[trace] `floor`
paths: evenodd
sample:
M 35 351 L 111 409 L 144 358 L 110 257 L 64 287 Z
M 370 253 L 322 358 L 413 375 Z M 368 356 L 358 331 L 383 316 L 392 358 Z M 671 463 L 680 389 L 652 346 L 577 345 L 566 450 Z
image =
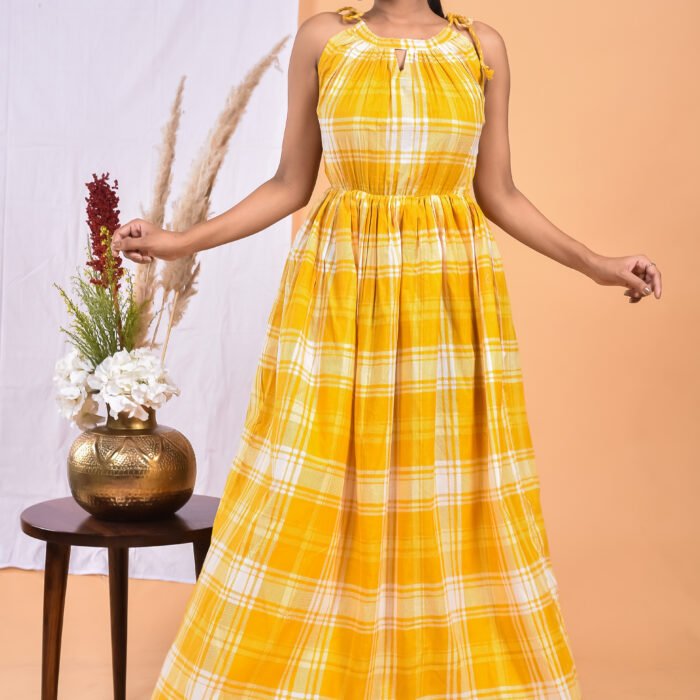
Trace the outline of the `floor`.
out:
M 670 658 L 660 646 L 657 655 L 637 652 L 631 643 L 612 651 L 602 635 L 597 649 L 579 637 L 573 640 L 585 700 L 696 700 L 700 695 L 700 675 L 690 656 L 675 654 Z M 108 579 L 102 575 L 71 575 L 68 580 L 59 684 L 59 698 L 74 700 L 109 700 L 111 696 L 111 680 L 108 595 Z M 43 572 L 7 568 L 0 570 L 0 674 L 0 698 L 16 700 L 37 700 L 40 696 L 40 664 L 43 584 Z M 127 700 L 148 700 L 162 663 L 192 589 L 192 584 L 177 583 L 131 578 L 129 584 L 128 657 Z M 586 627 L 570 615 L 570 625 L 574 631 Z
M 112 689 L 108 578 L 102 575 L 70 575 L 67 587 L 59 679 L 59 699 L 82 700 L 109 700 Z M 43 583 L 43 572 L 8 568 L 0 570 L 0 625 L 3 630 L 12 630 L 11 634 L 0 634 L 0 698 L 11 700 L 37 700 L 40 696 L 40 667 Z M 162 662 L 193 586 L 189 584 L 137 579 L 129 580 L 129 606 L 127 660 L 127 700 L 147 700 L 154 685 Z

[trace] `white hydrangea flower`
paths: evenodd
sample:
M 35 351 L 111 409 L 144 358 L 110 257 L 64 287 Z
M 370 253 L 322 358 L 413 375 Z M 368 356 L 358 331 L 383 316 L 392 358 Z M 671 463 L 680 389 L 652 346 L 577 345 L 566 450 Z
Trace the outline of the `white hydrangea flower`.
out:
M 126 411 L 129 417 L 137 417 L 142 420 L 148 419 L 148 414 L 143 407 L 160 408 L 171 396 L 180 394 L 180 390 L 171 382 L 166 369 L 161 363 L 159 357 L 148 348 L 142 347 L 131 351 L 121 350 L 106 358 L 95 368 L 94 373 L 87 377 L 87 382 L 90 387 L 97 390 L 105 402 L 112 417 L 117 418 L 120 411 Z
M 74 348 L 56 362 L 54 372 L 53 379 L 56 390 L 56 398 L 59 409 L 59 413 L 83 430 L 94 427 L 105 417 L 98 415 L 98 405 L 94 398 L 90 396 L 87 381 L 93 369 L 91 364 Z

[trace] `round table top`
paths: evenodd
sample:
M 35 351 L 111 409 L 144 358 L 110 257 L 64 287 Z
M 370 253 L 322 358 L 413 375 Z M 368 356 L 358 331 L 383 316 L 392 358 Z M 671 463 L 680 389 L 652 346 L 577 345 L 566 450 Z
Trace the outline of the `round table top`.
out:
M 70 545 L 103 547 L 108 546 L 138 547 L 176 544 L 192 542 L 211 534 L 214 519 L 220 500 L 215 497 L 194 494 L 175 514 L 158 520 L 131 522 L 109 521 L 96 518 L 83 509 L 71 496 L 39 502 L 24 509 L 20 516 L 22 530 L 28 535 L 42 540 Z

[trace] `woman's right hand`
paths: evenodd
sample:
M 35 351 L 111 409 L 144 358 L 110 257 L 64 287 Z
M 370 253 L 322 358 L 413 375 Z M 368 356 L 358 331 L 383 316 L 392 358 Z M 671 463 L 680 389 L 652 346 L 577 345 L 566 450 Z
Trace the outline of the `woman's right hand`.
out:
M 111 246 L 113 254 L 123 253 L 126 258 L 138 263 L 150 263 L 156 258 L 168 261 L 174 260 L 189 254 L 185 244 L 184 232 L 164 230 L 148 221 L 141 219 L 134 219 L 114 230 L 112 237 Z

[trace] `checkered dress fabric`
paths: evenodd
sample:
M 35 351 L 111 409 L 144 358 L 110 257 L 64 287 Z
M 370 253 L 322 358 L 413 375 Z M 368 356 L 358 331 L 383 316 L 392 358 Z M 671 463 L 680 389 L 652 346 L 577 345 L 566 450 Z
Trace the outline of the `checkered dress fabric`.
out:
M 317 197 L 291 245 L 268 326 L 241 437 L 215 519 L 211 545 L 176 636 L 164 662 L 151 700 L 276 699 L 355 700 L 557 700 L 581 698 L 576 669 L 562 617 L 540 502 L 540 492 L 527 416 L 518 350 L 501 255 L 471 187 L 485 114 L 483 99 L 493 71 L 485 63 L 471 19 L 451 13 L 442 31 L 425 40 L 378 36 L 354 8 L 339 9 L 347 24 L 330 38 L 320 57 L 318 115 L 329 187 Z

